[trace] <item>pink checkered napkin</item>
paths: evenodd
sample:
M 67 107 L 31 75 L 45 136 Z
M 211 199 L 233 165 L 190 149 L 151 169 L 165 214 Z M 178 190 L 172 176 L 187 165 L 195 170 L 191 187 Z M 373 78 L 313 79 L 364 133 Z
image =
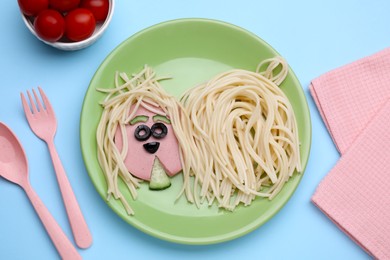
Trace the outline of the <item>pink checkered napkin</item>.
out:
M 373 119 L 341 158 L 336 165 L 320 184 L 312 198 L 313 203 L 323 211 L 328 217 L 365 250 L 374 257 L 380 259 L 390 259 L 390 100 Z
M 390 259 L 390 98 L 390 48 L 330 72 L 312 81 L 311 91 L 325 123 L 342 156 L 336 165 L 320 184 L 312 198 L 313 203 L 318 207 L 342 230 L 371 255 L 379 259 Z
M 315 101 L 325 123 L 340 153 L 343 154 L 353 142 L 376 113 L 381 105 L 390 97 L 390 47 L 371 56 L 362 59 L 329 72 L 313 80 L 310 87 L 311 93 Z

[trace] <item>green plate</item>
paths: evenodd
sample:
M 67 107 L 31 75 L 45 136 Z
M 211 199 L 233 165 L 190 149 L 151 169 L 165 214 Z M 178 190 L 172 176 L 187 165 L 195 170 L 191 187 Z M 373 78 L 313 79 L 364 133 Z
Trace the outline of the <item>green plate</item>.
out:
M 159 24 L 146 29 L 130 37 L 121 44 L 103 61 L 91 81 L 85 97 L 81 117 L 81 149 L 88 173 L 99 194 L 106 202 L 106 182 L 97 159 L 95 133 L 102 111 L 99 103 L 105 96 L 101 93 L 97 92 L 95 88 L 112 88 L 114 84 L 114 75 L 116 71 L 131 73 L 138 73 L 146 63 L 156 70 L 158 76 L 170 76 L 174 78 L 162 82 L 163 87 L 171 94 L 178 96 L 185 90 L 209 79 L 218 73 L 234 68 L 246 69 L 254 71 L 258 63 L 265 59 L 279 55 L 271 46 L 255 35 L 239 27 L 219 21 L 200 19 L 180 19 Z M 184 196 L 175 201 L 181 187 L 182 178 L 180 174 L 173 178 L 171 188 L 161 191 L 150 191 L 145 183 L 138 191 L 140 196 L 134 202 L 122 183 L 120 187 L 135 212 L 135 216 L 128 216 L 120 202 L 111 198 L 107 203 L 112 210 L 127 222 L 142 231 L 158 238 L 178 243 L 189 244 L 209 244 L 222 242 L 239 237 L 257 228 L 266 222 L 284 206 L 296 189 L 304 173 L 294 175 L 273 200 L 258 198 L 248 207 L 240 206 L 233 212 L 218 209 L 215 205 L 211 207 L 203 205 L 199 208 L 187 202 Z M 290 70 L 289 75 L 281 86 L 291 102 L 297 116 L 303 169 L 308 159 L 311 141 L 311 125 L 309 112 L 304 93 L 294 73 Z

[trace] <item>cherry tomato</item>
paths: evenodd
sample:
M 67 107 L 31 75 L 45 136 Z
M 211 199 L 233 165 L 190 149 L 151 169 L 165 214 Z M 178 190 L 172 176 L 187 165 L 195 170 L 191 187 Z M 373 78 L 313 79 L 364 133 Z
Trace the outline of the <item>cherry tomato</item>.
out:
M 77 8 L 80 3 L 80 0 L 49 0 L 49 3 L 50 7 L 60 12 L 67 12 Z
M 66 30 L 65 34 L 67 38 L 73 41 L 80 41 L 85 39 L 92 35 L 95 29 L 96 25 L 95 19 L 91 11 L 87 9 L 83 8 L 78 8 L 71 11 L 65 16 L 65 20 Z
M 18 3 L 22 13 L 28 16 L 35 16 L 39 14 L 39 12 L 40 12 L 48 8 L 49 2 L 49 0 L 18 0 Z
M 65 22 L 63 16 L 56 10 L 47 9 L 40 12 L 34 21 L 34 27 L 36 32 L 38 36 L 47 41 L 52 42 L 58 41 L 64 34 L 65 30 Z
M 80 6 L 84 8 L 89 9 L 93 14 L 95 18 L 96 22 L 101 22 L 105 20 L 108 14 L 109 6 L 109 1 L 107 0 L 81 0 L 81 2 Z

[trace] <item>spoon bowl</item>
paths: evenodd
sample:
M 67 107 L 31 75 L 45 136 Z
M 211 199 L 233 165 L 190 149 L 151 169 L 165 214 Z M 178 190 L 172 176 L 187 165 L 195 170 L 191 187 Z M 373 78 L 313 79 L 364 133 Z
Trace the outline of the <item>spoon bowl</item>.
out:
M 19 141 L 9 128 L 7 126 L 0 122 L 0 176 L 10 181 L 23 187 L 27 184 L 28 180 L 28 165 L 26 156 L 24 150 Z

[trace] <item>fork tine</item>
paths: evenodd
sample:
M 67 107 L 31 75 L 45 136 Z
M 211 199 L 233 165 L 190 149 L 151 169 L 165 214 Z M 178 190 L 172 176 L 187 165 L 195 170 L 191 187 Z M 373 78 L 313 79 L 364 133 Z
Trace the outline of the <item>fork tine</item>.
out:
M 21 94 L 22 103 L 25 114 L 28 120 L 31 118 L 32 114 L 31 110 L 25 97 L 23 93 L 19 93 Z
M 51 104 L 49 101 L 49 100 L 43 90 L 39 87 L 38 88 L 38 89 L 42 98 L 42 99 L 47 111 L 50 113 L 54 114 L 53 111 Z
M 33 113 L 36 114 L 38 112 L 37 109 L 37 108 L 30 92 L 27 90 L 27 93 L 30 103 Z
M 40 99 L 37 94 L 35 90 L 33 88 L 32 90 L 33 94 L 35 98 L 37 104 L 40 112 L 44 111 L 44 108 L 41 103 Z

